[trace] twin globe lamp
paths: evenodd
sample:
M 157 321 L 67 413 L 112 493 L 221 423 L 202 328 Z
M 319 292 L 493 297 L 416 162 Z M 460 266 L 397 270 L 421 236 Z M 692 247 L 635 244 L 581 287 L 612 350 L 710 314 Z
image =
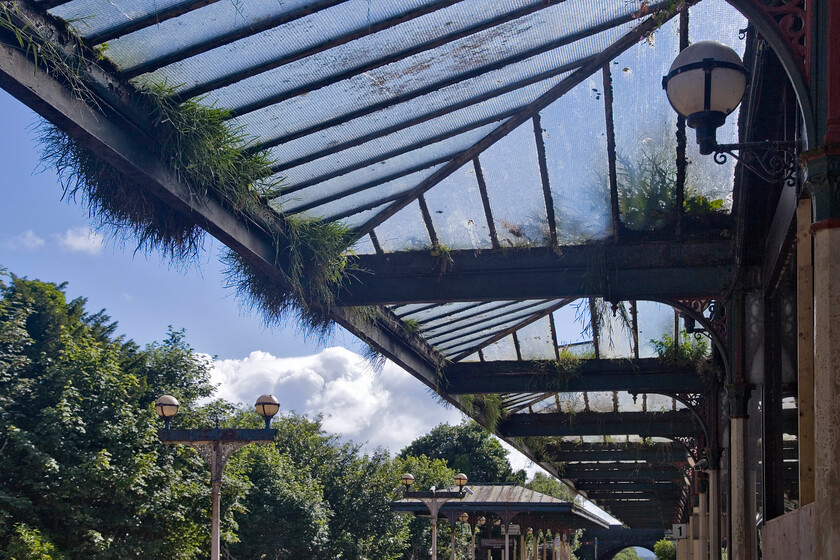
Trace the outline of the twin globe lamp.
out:
M 176 398 L 171 395 L 163 395 L 156 400 L 155 405 L 155 412 L 165 421 L 165 429 L 169 429 L 171 421 L 179 411 L 179 404 Z M 278 412 L 280 407 L 279 402 L 273 395 L 265 394 L 259 397 L 255 404 L 256 411 L 264 420 L 266 429 L 270 429 L 270 421 Z

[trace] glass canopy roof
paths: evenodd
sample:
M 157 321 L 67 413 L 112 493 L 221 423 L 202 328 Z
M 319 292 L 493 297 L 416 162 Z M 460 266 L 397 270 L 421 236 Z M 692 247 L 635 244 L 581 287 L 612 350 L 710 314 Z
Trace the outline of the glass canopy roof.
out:
M 508 250 L 542 247 L 559 254 L 563 247 L 600 244 L 609 239 L 662 240 L 725 236 L 732 200 L 733 164 L 719 165 L 699 155 L 691 132 L 685 145 L 677 143 L 677 118 L 661 88 L 661 80 L 685 41 L 719 40 L 744 55 L 745 42 L 738 38 L 747 21 L 723 0 L 704 0 L 689 9 L 687 18 L 655 19 L 668 2 L 641 0 L 390 0 L 253 0 L 39 0 L 115 66 L 119 75 L 139 87 L 166 84 L 177 99 L 193 99 L 230 110 L 230 124 L 271 154 L 282 191 L 269 203 L 280 212 L 340 222 L 356 231 L 355 253 L 376 256 L 408 251 Z M 423 301 L 387 306 L 406 328 L 451 364 L 582 362 L 595 358 L 617 364 L 654 358 L 665 335 L 681 340 L 682 324 L 669 304 L 639 301 L 612 303 L 599 299 L 475 298 L 468 301 Z M 670 423 L 689 422 L 684 401 L 651 391 L 597 390 L 567 391 L 543 388 L 497 392 L 512 428 L 506 436 L 537 456 L 548 457 L 527 440 L 529 415 L 636 413 L 665 413 Z M 592 482 L 590 468 L 623 443 L 637 457 L 643 443 L 669 456 L 667 431 L 645 433 L 638 422 L 607 435 L 557 433 L 549 438 L 551 445 L 590 443 L 589 457 L 565 462 L 565 478 Z M 683 472 L 650 472 L 651 483 L 678 499 Z M 719 142 L 737 142 L 736 114 L 718 132 Z M 678 150 L 686 149 L 686 179 L 678 179 Z M 623 468 L 618 460 L 606 470 L 619 476 Z M 687 202 L 677 209 L 678 191 Z

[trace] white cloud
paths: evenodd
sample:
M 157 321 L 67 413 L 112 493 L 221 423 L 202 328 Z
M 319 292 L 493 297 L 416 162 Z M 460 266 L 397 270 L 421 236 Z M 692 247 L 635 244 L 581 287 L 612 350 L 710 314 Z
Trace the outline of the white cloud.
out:
M 216 396 L 234 402 L 252 403 L 260 394 L 271 392 L 281 401 L 281 408 L 309 415 L 323 414 L 325 430 L 362 444 L 369 450 L 381 446 L 396 453 L 416 438 L 427 433 L 440 423 L 459 423 L 463 415 L 453 407 L 447 408 L 437 402 L 422 383 L 391 362 L 387 362 L 381 372 L 374 372 L 361 356 L 344 348 L 333 347 L 311 356 L 288 358 L 278 358 L 266 352 L 256 351 L 241 360 L 219 360 L 214 363 L 211 380 L 219 385 Z
M 86 227 L 78 227 L 69 229 L 63 233 L 56 235 L 59 245 L 72 252 L 82 252 L 94 255 L 99 254 L 104 247 L 104 238 L 98 233 L 93 231 Z
M 45 245 L 45 241 L 30 229 L 12 238 L 5 240 L 0 246 L 8 249 L 24 251 L 34 251 L 44 246 Z

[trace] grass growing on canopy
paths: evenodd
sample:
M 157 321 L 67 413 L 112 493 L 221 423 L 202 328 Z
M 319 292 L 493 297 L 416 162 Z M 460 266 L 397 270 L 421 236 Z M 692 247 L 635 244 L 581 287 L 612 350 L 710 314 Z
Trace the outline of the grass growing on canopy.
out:
M 212 198 L 254 228 L 267 232 L 274 242 L 276 271 L 269 273 L 231 253 L 225 257 L 228 278 L 246 304 L 261 312 L 267 324 L 274 325 L 294 315 L 302 332 L 323 336 L 332 324 L 330 314 L 338 290 L 352 267 L 348 249 L 351 239 L 348 229 L 339 224 L 286 216 L 269 207 L 268 200 L 276 195 L 279 181 L 272 177 L 272 163 L 266 152 L 250 150 L 249 138 L 226 124 L 227 111 L 195 102 L 175 103 L 164 85 L 142 92 L 142 103 L 150 116 L 150 148 L 197 200 Z M 136 239 L 140 250 L 158 250 L 176 264 L 195 259 L 201 248 L 204 232 L 190 215 L 175 210 L 151 196 L 137 183 L 51 124 L 40 126 L 41 161 L 56 169 L 66 197 L 83 199 L 98 224 L 124 240 Z

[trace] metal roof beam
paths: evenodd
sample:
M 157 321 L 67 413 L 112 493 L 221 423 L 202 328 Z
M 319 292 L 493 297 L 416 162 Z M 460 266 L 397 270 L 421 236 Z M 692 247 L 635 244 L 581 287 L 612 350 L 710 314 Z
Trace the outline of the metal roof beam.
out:
M 561 413 L 520 413 L 512 415 L 500 421 L 496 431 L 503 437 L 581 436 L 630 435 L 637 435 L 645 437 L 672 437 L 702 434 L 702 427 L 698 424 L 690 410 L 685 409 L 676 411 L 658 412 L 649 412 L 597 413 L 593 412 Z
M 544 248 L 522 248 L 503 250 L 456 250 L 450 252 L 452 262 L 445 272 L 440 272 L 437 258 L 426 251 L 408 251 L 376 255 L 360 255 L 356 261 L 361 271 L 339 296 L 342 305 L 401 304 L 405 303 L 529 299 L 544 299 L 597 296 L 612 300 L 656 300 L 693 296 L 720 297 L 729 287 L 733 278 L 734 249 L 732 241 L 722 240 L 709 243 L 647 243 L 612 245 L 566 246 L 556 253 Z M 595 270 L 592 262 L 604 263 Z
M 567 464 L 562 471 L 564 478 L 575 480 L 674 480 L 680 480 L 683 476 L 682 472 L 674 467 L 654 467 L 642 465 L 613 465 L 606 464 L 584 468 Z
M 695 393 L 703 391 L 704 385 L 694 368 L 686 366 L 678 367 L 665 365 L 657 357 L 635 360 L 620 359 L 610 360 L 582 359 L 575 371 L 563 371 L 560 364 L 547 361 L 523 361 L 459 362 L 447 364 L 443 371 L 446 389 L 451 394 L 510 393 L 522 393 L 608 391 L 620 390 L 635 393 Z
M 653 464 L 687 462 L 688 453 L 680 444 L 660 443 L 643 444 L 639 443 L 622 444 L 618 443 L 587 443 L 563 442 L 561 443 L 549 443 L 540 448 L 540 459 L 544 461 L 562 462 L 617 461 L 626 461 L 630 460 L 643 461 Z

